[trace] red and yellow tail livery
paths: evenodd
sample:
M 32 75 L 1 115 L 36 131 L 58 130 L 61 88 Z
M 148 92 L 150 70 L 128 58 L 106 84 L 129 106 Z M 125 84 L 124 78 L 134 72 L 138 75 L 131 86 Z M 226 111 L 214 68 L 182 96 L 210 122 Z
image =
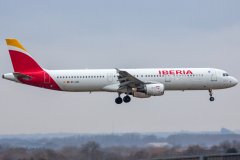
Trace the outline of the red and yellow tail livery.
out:
M 9 53 L 12 61 L 13 69 L 14 67 L 14 72 L 18 72 L 22 73 L 29 72 L 36 72 L 43 71 L 43 70 L 37 62 L 32 58 L 28 52 L 18 41 L 19 40 L 13 39 L 6 39 L 6 43 L 7 43 L 9 49 Z
M 3 75 L 3 77 L 10 80 L 19 82 L 30 85 L 49 89 L 60 90 L 59 86 L 57 84 L 54 80 L 50 75 L 47 70 L 43 69 L 32 57 L 29 53 L 17 39 L 6 39 L 6 41 L 11 59 L 14 71 L 15 72 Z

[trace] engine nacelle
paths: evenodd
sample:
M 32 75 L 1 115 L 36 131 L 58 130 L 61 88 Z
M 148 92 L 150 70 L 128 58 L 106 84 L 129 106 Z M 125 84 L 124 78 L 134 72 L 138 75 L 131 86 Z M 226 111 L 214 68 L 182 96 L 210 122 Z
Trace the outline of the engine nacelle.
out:
M 139 98 L 149 98 L 151 96 L 149 95 L 148 95 L 142 92 L 133 92 L 133 96 Z
M 146 94 L 150 96 L 160 96 L 164 94 L 164 92 L 165 88 L 163 84 L 159 83 L 155 84 L 146 84 L 145 87 Z

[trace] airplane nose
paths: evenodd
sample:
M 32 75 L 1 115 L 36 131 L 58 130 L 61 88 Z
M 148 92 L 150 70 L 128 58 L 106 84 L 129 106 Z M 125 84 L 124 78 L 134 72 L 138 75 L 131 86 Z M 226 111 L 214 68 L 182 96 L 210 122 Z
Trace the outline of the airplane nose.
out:
M 232 77 L 232 82 L 233 86 L 237 85 L 238 84 L 238 80 L 236 78 Z

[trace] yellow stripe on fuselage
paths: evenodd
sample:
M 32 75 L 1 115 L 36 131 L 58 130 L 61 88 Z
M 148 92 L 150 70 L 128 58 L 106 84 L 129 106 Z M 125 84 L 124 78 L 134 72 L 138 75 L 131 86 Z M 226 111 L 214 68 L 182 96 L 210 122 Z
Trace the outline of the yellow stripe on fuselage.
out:
M 17 39 L 6 39 L 7 46 L 8 45 L 13 46 L 21 49 L 27 52 L 27 51 L 21 44 Z

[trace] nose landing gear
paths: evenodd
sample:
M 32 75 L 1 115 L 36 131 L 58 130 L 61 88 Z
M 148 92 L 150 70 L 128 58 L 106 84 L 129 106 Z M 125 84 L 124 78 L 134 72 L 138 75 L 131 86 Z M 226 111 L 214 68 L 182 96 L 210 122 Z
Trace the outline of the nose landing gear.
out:
M 215 97 L 214 99 L 212 89 L 209 89 L 209 93 L 210 97 L 209 99 L 211 102 L 215 100 Z
M 209 97 L 211 98 L 208 100 L 213 101 L 216 99 L 214 97 Z

